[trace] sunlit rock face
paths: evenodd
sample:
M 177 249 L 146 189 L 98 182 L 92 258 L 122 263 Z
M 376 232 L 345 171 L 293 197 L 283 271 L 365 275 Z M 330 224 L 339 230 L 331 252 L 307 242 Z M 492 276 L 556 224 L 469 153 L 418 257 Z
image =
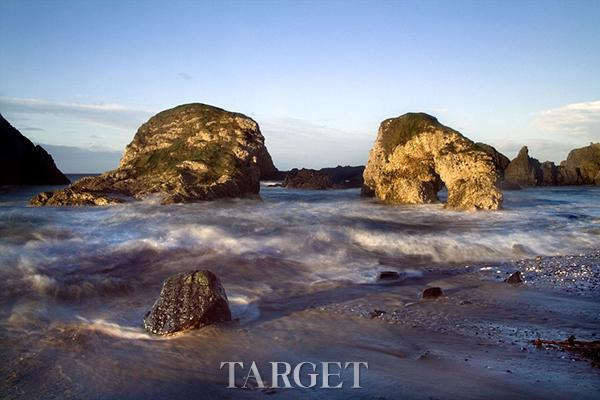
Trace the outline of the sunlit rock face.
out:
M 163 203 L 181 203 L 230 197 L 245 197 L 259 194 L 259 180 L 277 173 L 264 143 L 264 139 L 256 122 L 243 114 L 230 112 L 208 105 L 195 103 L 179 106 L 157 114 L 139 128 L 132 142 L 128 145 L 118 168 L 98 176 L 81 180 L 61 191 L 39 195 L 32 200 L 32 205 L 94 205 L 121 202 L 127 197 L 142 198 L 150 194 L 160 194 Z
M 185 273 L 181 273 L 170 277 L 164 282 L 160 295 L 151 309 L 144 318 L 144 326 L 147 331 L 155 334 L 166 335 L 188 330 L 195 329 L 218 322 L 231 321 L 231 315 L 228 300 L 224 289 L 220 281 L 210 270 L 198 270 Z
M 510 163 L 510 159 L 504 155 L 492 146 L 484 143 L 479 142 L 475 144 L 482 150 L 492 157 L 494 163 L 498 172 L 502 176 L 505 170 Z
M 448 187 L 447 208 L 465 210 L 485 209 L 492 210 L 502 208 L 502 194 L 498 187 L 498 173 L 492 157 L 458 132 L 439 123 L 435 117 L 422 113 L 409 113 L 399 117 L 386 120 L 381 123 L 378 136 L 372 149 L 364 174 L 365 187 L 362 193 L 372 193 L 380 200 L 391 203 L 421 204 L 439 202 L 437 194 L 444 184 Z

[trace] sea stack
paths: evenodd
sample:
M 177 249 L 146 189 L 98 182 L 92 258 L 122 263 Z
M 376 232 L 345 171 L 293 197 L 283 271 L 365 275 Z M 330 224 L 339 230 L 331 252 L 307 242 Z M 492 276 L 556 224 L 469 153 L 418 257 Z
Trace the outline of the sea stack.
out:
M 51 156 L 40 145 L 35 145 L 15 128 L 0 114 L 0 185 L 64 185 L 70 183 L 69 179 L 58 169 Z
M 523 146 L 520 150 L 516 158 L 511 161 L 504 172 L 504 178 L 507 183 L 524 187 L 541 185 L 544 181 L 542 166 L 538 160 L 529 156 L 529 151 L 527 146 Z
M 560 179 L 562 184 L 569 185 L 593 185 L 600 186 L 600 143 L 592 143 L 588 146 L 575 149 L 570 152 L 566 160 L 562 162 L 560 167 L 561 175 Z
M 387 119 L 381 123 L 376 141 L 372 149 L 364 174 L 365 187 L 362 193 L 371 193 L 384 202 L 393 203 L 415 204 L 432 203 L 439 201 L 437 194 L 444 184 L 448 189 L 447 208 L 461 210 L 493 210 L 501 208 L 503 196 L 498 187 L 499 175 L 492 157 L 460 133 L 439 123 L 436 118 L 424 113 L 408 113 L 397 118 Z
M 60 191 L 42 193 L 31 200 L 32 205 L 103 205 L 123 202 L 133 197 L 139 199 L 152 194 L 159 195 L 163 204 L 193 202 L 197 201 L 258 196 L 260 179 L 274 175 L 277 171 L 265 146 L 264 139 L 256 122 L 247 116 L 204 104 L 195 103 L 183 105 L 158 113 L 141 126 L 128 146 L 118 168 L 96 177 L 85 178 Z

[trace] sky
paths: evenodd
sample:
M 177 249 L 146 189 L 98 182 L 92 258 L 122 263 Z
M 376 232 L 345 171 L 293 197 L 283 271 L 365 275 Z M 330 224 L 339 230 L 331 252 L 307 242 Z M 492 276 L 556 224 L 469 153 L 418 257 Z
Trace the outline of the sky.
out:
M 272 157 L 279 169 L 365 164 L 381 120 L 414 111 L 426 112 L 473 140 L 487 142 L 512 159 L 522 145 L 528 145 L 532 157 L 561 162 L 570 149 L 600 141 L 600 1 L 456 1 L 110 1 L 50 1 L 0 0 L 0 113 L 33 142 L 46 146 L 64 172 L 99 172 L 116 167 L 123 150 L 142 123 L 155 113 L 185 103 L 200 102 L 247 114 L 259 123 Z

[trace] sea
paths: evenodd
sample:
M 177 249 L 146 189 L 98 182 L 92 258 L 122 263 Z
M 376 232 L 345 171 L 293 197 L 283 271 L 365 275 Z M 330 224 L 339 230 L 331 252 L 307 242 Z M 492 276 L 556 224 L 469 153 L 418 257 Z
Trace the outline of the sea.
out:
M 523 329 L 528 317 L 519 314 L 529 309 L 539 333 L 567 334 L 570 323 L 585 334 L 598 329 L 598 302 L 574 299 L 563 293 L 532 291 L 522 298 L 499 285 L 518 260 L 575 255 L 597 250 L 600 242 L 600 187 L 539 187 L 506 192 L 503 211 L 458 212 L 445 209 L 442 203 L 427 205 L 388 205 L 361 196 L 358 189 L 314 191 L 272 187 L 264 181 L 259 198 L 165 205 L 157 198 L 106 207 L 30 207 L 27 202 L 36 193 L 58 187 L 7 187 L 0 189 L 0 378 L 0 398 L 232 398 L 269 395 L 260 388 L 226 389 L 227 380 L 219 365 L 221 361 L 338 360 L 364 359 L 372 364 L 363 391 L 325 392 L 334 397 L 392 398 L 404 386 L 406 398 L 457 392 L 425 390 L 419 380 L 436 376 L 449 388 L 458 385 L 451 371 L 470 377 L 473 395 L 482 394 L 491 382 L 504 382 L 491 374 L 520 367 L 506 367 L 500 353 L 470 350 L 465 332 L 447 326 L 470 321 L 475 330 L 489 323 L 504 329 Z M 205 268 L 217 274 L 225 288 L 235 320 L 229 325 L 166 338 L 152 336 L 143 330 L 142 319 L 159 294 L 163 280 L 174 273 Z M 420 313 L 408 315 L 419 308 L 421 289 L 434 284 L 488 308 L 485 313 L 453 303 L 426 304 Z M 577 370 L 577 379 L 559 374 L 544 390 L 530 393 L 551 396 L 552 389 L 583 380 L 584 386 L 571 394 L 584 398 L 598 387 L 598 382 Z M 406 313 L 412 327 L 389 328 L 399 321 L 374 325 L 373 314 L 360 312 L 379 307 L 389 316 L 395 306 Z M 322 391 L 311 389 L 278 390 L 273 393 L 281 398 L 322 398 Z M 497 398 L 529 393 L 525 383 L 514 379 L 496 392 Z M 541 311 L 530 308 L 539 303 L 547 310 L 566 314 L 545 330 Z M 380 285 L 378 273 L 391 270 L 399 272 L 403 282 Z M 415 360 L 428 350 L 441 360 L 437 366 Z M 559 359 L 534 360 L 521 362 L 532 371 Z M 458 276 L 456 271 L 478 270 L 477 280 Z M 463 359 L 479 359 L 480 364 L 467 371 Z M 569 317 L 571 307 L 586 314 L 578 319 Z M 500 318 L 494 321 L 491 305 L 498 303 Z M 516 347 L 526 347 L 526 334 Z M 438 332 L 435 320 L 448 332 Z M 509 340 L 500 335 L 491 340 Z

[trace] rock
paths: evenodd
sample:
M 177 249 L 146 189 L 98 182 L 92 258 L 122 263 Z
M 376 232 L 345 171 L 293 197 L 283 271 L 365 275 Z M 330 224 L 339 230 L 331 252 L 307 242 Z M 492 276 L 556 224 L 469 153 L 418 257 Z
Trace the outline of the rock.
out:
M 505 181 L 507 180 L 503 180 L 500 182 L 500 186 L 503 191 L 508 190 L 520 190 L 523 188 L 518 184 L 513 182 Z
M 336 189 L 359 188 L 363 186 L 363 178 L 364 166 L 338 166 L 330 168 L 323 168 L 319 170 L 311 169 L 293 169 L 285 173 L 283 186 L 290 188 L 301 189 L 312 189 L 316 190 L 325 189 Z
M 144 326 L 147 331 L 155 334 L 166 335 L 186 330 L 195 329 L 218 322 L 231 321 L 231 315 L 228 301 L 225 291 L 217 277 L 211 272 L 207 270 L 198 270 L 171 276 L 164 283 L 159 297 L 144 318 Z
M 67 188 L 50 196 L 36 196 L 31 203 L 37 205 L 74 205 L 111 204 L 130 197 L 141 198 L 151 194 L 159 194 L 163 204 L 180 203 L 227 198 L 258 196 L 260 178 L 273 174 L 276 170 L 264 145 L 264 139 L 256 122 L 246 116 L 207 105 L 195 103 L 183 105 L 161 112 L 151 118 L 139 128 L 132 142 L 128 145 L 118 168 L 98 176 L 80 180 Z
M 400 278 L 400 274 L 396 271 L 381 271 L 378 276 L 378 280 L 397 280 Z
M 333 183 L 333 187 L 336 189 L 361 188 L 364 182 L 363 180 L 364 166 L 339 166 L 328 168 L 323 168 L 318 171 L 325 174 L 326 174 Z
M 544 186 L 554 186 L 558 184 L 560 179 L 559 177 L 561 174 L 558 167 L 551 161 L 546 161 L 541 164 L 542 180 L 540 184 Z
M 512 284 L 516 284 L 523 283 L 523 281 L 522 276 L 520 271 L 516 271 L 508 277 L 505 281 L 507 283 Z
M 57 205 L 65 204 L 79 206 L 103 206 L 122 203 L 126 202 L 122 198 L 106 196 L 99 194 L 94 194 L 90 192 L 78 192 L 66 187 L 64 190 L 53 192 L 43 192 L 38 194 L 31 199 L 30 204 L 34 206 L 42 206 L 50 204 Z
M 372 319 L 377 318 L 387 313 L 385 312 L 387 311 L 381 310 L 376 309 L 370 312 L 369 313 L 369 317 Z
M 306 169 L 293 169 L 289 171 L 284 181 L 283 186 L 288 188 L 321 190 L 333 188 L 333 183 L 329 177 L 329 176 L 313 169 Z
M 568 155 L 567 159 L 561 163 L 560 171 L 561 175 L 559 179 L 561 184 L 568 185 L 595 185 L 600 186 L 600 143 L 592 143 L 588 146 L 572 150 Z
M 518 185 L 522 187 L 535 186 L 539 185 L 544 181 L 541 165 L 539 161 L 533 158 L 529 157 L 528 149 L 525 145 L 519 152 L 516 158 L 512 160 L 505 170 L 504 173 L 504 180 L 514 185 Z
M 58 169 L 50 155 L 39 145 L 35 145 L 15 128 L 0 114 L 0 185 L 65 185 L 70 183 L 69 179 Z
M 373 192 L 377 198 L 385 202 L 413 204 L 431 203 L 439 201 L 437 194 L 444 184 L 448 189 L 448 200 L 445 206 L 452 209 L 472 210 L 479 209 L 500 209 L 502 202 L 502 194 L 498 187 L 498 173 L 491 157 L 472 142 L 458 132 L 439 123 L 435 117 L 422 113 L 409 113 L 399 117 L 386 120 L 381 123 L 377 138 L 371 152 L 364 174 L 365 187 L 363 191 L 365 195 Z
M 422 294 L 422 298 L 425 299 L 436 299 L 442 296 L 443 296 L 443 292 L 441 288 L 439 287 L 432 287 L 424 290 Z
M 476 145 L 482 150 L 492 157 L 494 163 L 498 172 L 502 177 L 504 171 L 510 163 L 510 159 L 498 151 L 492 146 L 485 144 L 486 143 L 477 142 Z

